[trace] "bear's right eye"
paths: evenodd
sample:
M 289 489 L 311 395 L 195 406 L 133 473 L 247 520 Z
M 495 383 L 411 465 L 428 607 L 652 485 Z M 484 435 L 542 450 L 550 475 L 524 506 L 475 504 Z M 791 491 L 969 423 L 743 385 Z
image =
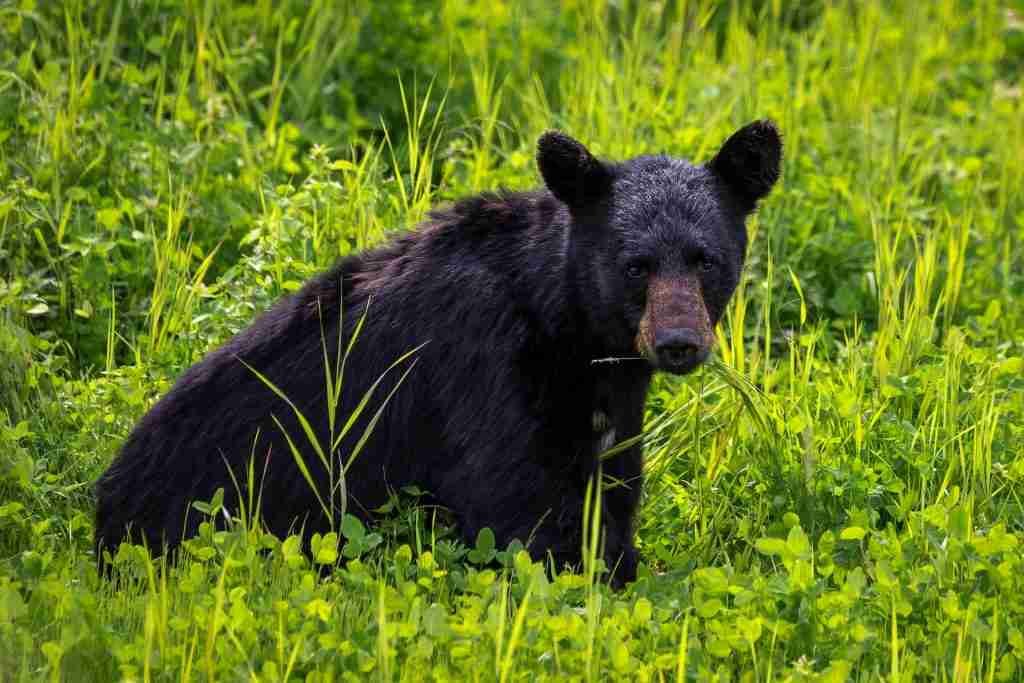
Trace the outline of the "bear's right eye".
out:
M 627 265 L 626 270 L 626 274 L 631 278 L 639 278 L 646 277 L 649 272 L 649 268 L 647 264 L 640 262 L 635 262 Z

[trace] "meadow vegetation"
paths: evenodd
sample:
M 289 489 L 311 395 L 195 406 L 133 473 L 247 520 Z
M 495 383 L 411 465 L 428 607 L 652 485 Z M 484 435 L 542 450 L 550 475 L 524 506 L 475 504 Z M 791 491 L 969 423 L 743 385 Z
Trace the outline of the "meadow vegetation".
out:
M 0 680 L 395 680 L 1008 681 L 1024 679 L 1024 16 L 1005 0 L 778 2 L 428 1 L 0 0 Z M 661 151 L 702 161 L 738 125 L 767 115 L 779 123 L 787 142 L 782 182 L 754 219 L 745 278 L 720 329 L 716 362 L 688 378 L 659 377 L 649 400 L 646 493 L 639 522 L 640 580 L 623 592 L 609 591 L 592 560 L 582 573 L 547 576 L 519 547 L 500 548 L 483 532 L 471 548 L 459 543 L 443 512 L 419 505 L 415 489 L 397 495 L 381 525 L 369 530 L 348 516 L 306 556 L 295 538 L 271 538 L 251 517 L 204 529 L 172 567 L 122 545 L 111 581 L 97 577 L 92 546 L 93 484 L 137 419 L 183 370 L 317 270 L 413 225 L 433 205 L 484 189 L 536 187 L 533 144 L 544 129 L 563 128 L 608 158 Z M 197 503 L 196 514 L 225 515 L 217 499 Z

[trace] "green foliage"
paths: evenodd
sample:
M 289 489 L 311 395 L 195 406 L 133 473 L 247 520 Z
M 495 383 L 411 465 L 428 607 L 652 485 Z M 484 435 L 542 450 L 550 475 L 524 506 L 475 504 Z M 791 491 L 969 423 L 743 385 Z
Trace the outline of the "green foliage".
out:
M 0 0 L 0 679 L 518 680 L 1020 680 L 1024 666 L 1024 306 L 1024 96 L 1024 15 L 1005 2 L 815 2 L 358 2 Z M 179 373 L 317 270 L 418 220 L 432 204 L 486 188 L 536 186 L 532 145 L 546 127 L 564 127 L 602 154 L 622 156 L 658 150 L 703 160 L 735 126 L 761 116 L 774 117 L 787 137 L 783 182 L 752 221 L 746 275 L 719 331 L 718 360 L 690 379 L 658 378 L 648 407 L 647 487 L 637 531 L 643 560 L 639 582 L 618 594 L 601 585 L 596 520 L 589 519 L 586 573 L 549 575 L 516 544 L 498 548 L 489 529 L 464 546 L 445 517 L 409 489 L 389 503 L 373 529 L 341 510 L 331 533 L 302 542 L 265 535 L 249 511 L 227 520 L 222 496 L 193 505 L 207 520 L 171 566 L 127 544 L 116 553 L 111 581 L 96 576 L 90 488 L 134 423 Z M 336 395 L 344 367 L 324 368 L 328 396 Z M 297 453 L 310 456 L 306 434 L 292 434 Z

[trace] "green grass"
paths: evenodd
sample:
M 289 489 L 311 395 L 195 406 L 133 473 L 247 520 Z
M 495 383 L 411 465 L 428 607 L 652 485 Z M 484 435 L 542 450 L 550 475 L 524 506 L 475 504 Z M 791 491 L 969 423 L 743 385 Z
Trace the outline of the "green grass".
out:
M 0 680 L 588 680 L 1024 681 L 1024 549 L 1024 12 L 1007 2 L 565 2 L 285 2 L 0 0 Z M 487 188 L 537 186 L 532 145 L 543 129 L 561 127 L 611 158 L 660 151 L 702 160 L 738 125 L 766 115 L 777 120 L 787 140 L 783 180 L 753 221 L 747 274 L 719 330 L 718 361 L 688 379 L 659 378 L 649 400 L 646 491 L 637 535 L 644 561 L 639 582 L 618 594 L 601 585 L 592 561 L 583 574 L 546 578 L 541 565 L 483 533 L 472 549 L 457 543 L 443 516 L 404 497 L 378 529 L 340 519 L 341 559 L 334 535 L 316 540 L 312 559 L 294 539 L 273 539 L 242 520 L 229 531 L 203 530 L 176 567 L 166 568 L 126 545 L 113 583 L 97 578 L 91 549 L 92 485 L 135 422 L 181 371 L 319 269 L 414 223 L 434 204 Z

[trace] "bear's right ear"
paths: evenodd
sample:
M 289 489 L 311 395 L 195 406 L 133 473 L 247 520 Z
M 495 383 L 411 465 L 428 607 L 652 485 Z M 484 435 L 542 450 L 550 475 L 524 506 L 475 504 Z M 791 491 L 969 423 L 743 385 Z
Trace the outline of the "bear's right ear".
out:
M 729 137 L 711 161 L 705 165 L 727 184 L 730 188 L 745 204 L 744 209 L 750 212 L 761 198 L 767 195 L 779 178 L 782 153 L 782 140 L 776 125 L 771 120 L 760 120 L 748 124 Z
M 608 192 L 611 186 L 612 174 L 609 168 L 595 157 L 578 141 L 558 131 L 548 131 L 539 138 L 537 153 L 537 161 L 540 172 L 548 189 L 560 200 L 573 209 L 582 209 Z

